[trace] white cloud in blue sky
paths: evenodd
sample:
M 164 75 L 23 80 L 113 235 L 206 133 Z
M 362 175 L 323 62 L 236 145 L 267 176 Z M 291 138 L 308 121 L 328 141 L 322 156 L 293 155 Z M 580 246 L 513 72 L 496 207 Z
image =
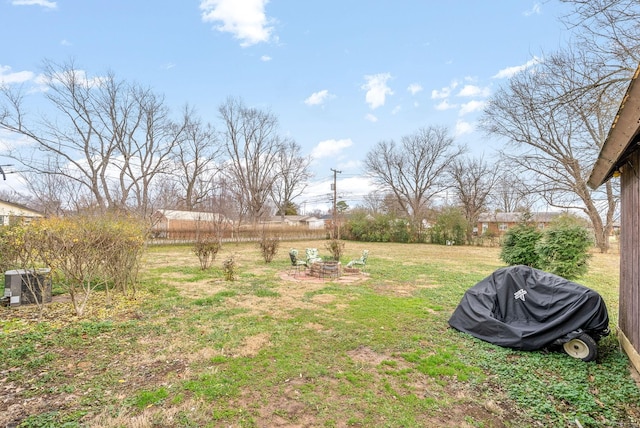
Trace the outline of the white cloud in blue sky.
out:
M 424 88 L 420 84 L 416 83 L 413 83 L 409 85 L 407 89 L 412 95 L 415 95 L 423 91 Z
M 540 3 L 535 3 L 532 7 L 532 8 L 527 10 L 522 14 L 525 16 L 538 15 L 542 13 L 542 7 Z
M 50 9 L 57 9 L 57 2 L 53 1 L 43 0 L 12 0 L 10 4 L 17 6 L 39 6 Z
M 353 142 L 349 139 L 332 139 L 319 142 L 314 148 L 311 153 L 311 157 L 316 160 L 323 158 L 334 158 L 341 154 L 344 150 L 352 146 Z
M 335 97 L 334 95 L 330 94 L 328 90 L 325 89 L 314 93 L 304 100 L 304 103 L 309 106 L 322 105 L 327 101 Z
M 478 112 L 482 110 L 486 104 L 486 102 L 484 101 L 472 100 L 472 101 L 465 103 L 460 106 L 459 115 L 461 116 L 476 112 Z
M 486 97 L 490 96 L 491 92 L 490 88 L 486 87 L 481 87 L 474 85 L 465 85 L 457 94 L 457 96 L 462 97 Z
M 274 28 L 270 25 L 270 21 L 267 17 L 264 10 L 268 0 L 201 0 L 200 6 L 203 21 L 214 23 L 217 30 L 223 32 L 228 32 L 241 41 L 241 46 L 245 47 L 264 42 L 270 42 Z
M 392 78 L 390 73 L 379 73 L 381 74 L 369 75 L 364 76 L 365 82 L 360 88 L 366 91 L 365 99 L 367 103 L 372 110 L 385 105 L 386 97 L 395 94 L 387 84 L 388 81 Z
M 541 58 L 534 56 L 532 59 L 523 64 L 515 66 L 507 67 L 498 71 L 499 72 L 492 76 L 495 79 L 507 79 L 512 77 L 517 74 L 534 66 L 541 62 Z
M 443 111 L 454 109 L 458 107 L 458 105 L 454 104 L 450 104 L 450 103 L 448 99 L 444 99 L 435 106 L 436 110 Z
M 454 134 L 456 137 L 460 137 L 469 134 L 473 133 L 474 129 L 474 126 L 470 123 L 466 121 L 460 120 L 458 120 L 455 125 Z
M 29 71 L 23 71 L 13 72 L 11 66 L 4 66 L 0 64 L 0 84 L 7 84 L 5 85 L 18 84 L 28 82 L 34 79 L 36 73 Z
M 434 99 L 443 99 L 448 97 L 451 96 L 453 90 L 458 87 L 459 83 L 459 82 L 455 80 L 451 82 L 449 86 L 443 87 L 440 89 L 436 89 L 432 90 L 431 94 L 431 98 Z

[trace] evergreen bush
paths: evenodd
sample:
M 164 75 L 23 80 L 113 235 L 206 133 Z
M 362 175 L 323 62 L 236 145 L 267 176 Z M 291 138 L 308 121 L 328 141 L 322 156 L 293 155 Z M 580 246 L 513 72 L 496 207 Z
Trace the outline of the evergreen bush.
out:
M 510 228 L 505 234 L 500 256 L 503 261 L 509 265 L 525 265 L 536 268 L 540 268 L 539 257 L 536 247 L 542 237 L 542 233 L 534 226 L 523 223 Z
M 583 275 L 587 272 L 590 255 L 588 251 L 593 244 L 593 240 L 591 235 L 585 227 L 576 224 L 574 225 L 560 225 L 550 228 L 545 231 L 543 239 L 537 244 L 536 248 L 539 258 L 539 262 L 542 269 L 570 280 L 574 279 Z

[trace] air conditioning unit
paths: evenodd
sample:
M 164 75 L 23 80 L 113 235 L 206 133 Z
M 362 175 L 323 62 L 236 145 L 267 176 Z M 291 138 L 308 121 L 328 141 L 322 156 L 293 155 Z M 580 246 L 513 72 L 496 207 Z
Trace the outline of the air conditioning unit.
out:
M 5 288 L 3 301 L 8 303 L 9 306 L 17 306 L 23 304 L 46 303 L 51 302 L 51 286 L 50 269 L 25 270 L 21 269 L 17 270 L 10 270 L 5 272 Z

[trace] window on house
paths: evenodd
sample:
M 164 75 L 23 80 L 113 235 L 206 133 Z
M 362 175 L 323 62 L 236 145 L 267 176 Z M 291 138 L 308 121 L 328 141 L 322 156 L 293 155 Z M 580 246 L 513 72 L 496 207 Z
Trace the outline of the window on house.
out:
M 506 231 L 508 228 L 506 223 L 500 223 L 499 226 L 499 230 L 502 231 Z

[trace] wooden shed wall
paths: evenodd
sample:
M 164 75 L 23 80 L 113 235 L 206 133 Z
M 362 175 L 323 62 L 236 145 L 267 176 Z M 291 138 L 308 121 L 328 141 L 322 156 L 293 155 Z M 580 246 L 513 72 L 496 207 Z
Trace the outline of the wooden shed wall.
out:
M 621 225 L 620 248 L 621 265 L 620 272 L 619 319 L 618 326 L 628 342 L 634 348 L 636 356 L 640 349 L 640 245 L 637 245 L 640 241 L 640 151 L 635 151 L 629 159 L 629 163 L 624 167 L 621 177 Z

